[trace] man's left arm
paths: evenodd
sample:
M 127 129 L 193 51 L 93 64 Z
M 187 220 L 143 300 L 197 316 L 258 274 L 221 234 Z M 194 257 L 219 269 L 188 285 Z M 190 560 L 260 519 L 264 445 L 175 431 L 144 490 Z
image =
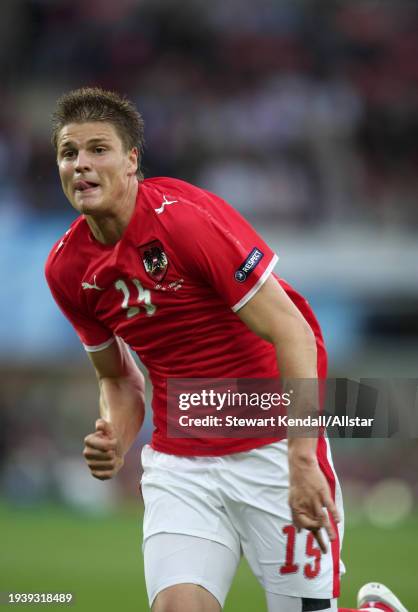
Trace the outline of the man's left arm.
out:
M 317 354 L 315 337 L 311 328 L 300 312 L 274 277 L 270 276 L 261 288 L 237 313 L 243 322 L 256 334 L 274 345 L 281 379 L 317 379 Z M 289 503 L 291 508 L 293 523 L 298 530 L 304 528 L 312 531 L 322 550 L 326 553 L 326 546 L 320 532 L 321 527 L 325 528 L 331 540 L 336 537 L 328 517 L 323 508 L 330 512 L 336 522 L 340 519 L 326 479 L 319 467 L 316 452 L 318 438 L 300 437 L 289 437 L 288 442 L 289 474 Z

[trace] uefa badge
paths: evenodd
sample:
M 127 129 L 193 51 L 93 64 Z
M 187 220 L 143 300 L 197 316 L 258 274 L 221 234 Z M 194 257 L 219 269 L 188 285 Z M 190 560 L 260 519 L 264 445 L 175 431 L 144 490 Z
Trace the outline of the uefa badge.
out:
M 264 254 L 261 250 L 256 247 L 254 247 L 251 251 L 246 258 L 235 272 L 234 277 L 237 282 L 241 283 L 245 282 L 248 277 L 252 272 L 258 265 L 264 256 Z
M 242 271 L 244 270 L 239 269 L 238 271 L 237 269 L 234 276 L 236 281 L 240 282 L 244 282 L 246 280 L 247 276 L 246 272 Z
M 166 275 L 168 267 L 168 260 L 162 244 L 158 239 L 141 246 L 139 246 L 140 253 L 145 270 L 149 277 L 156 282 L 162 281 Z

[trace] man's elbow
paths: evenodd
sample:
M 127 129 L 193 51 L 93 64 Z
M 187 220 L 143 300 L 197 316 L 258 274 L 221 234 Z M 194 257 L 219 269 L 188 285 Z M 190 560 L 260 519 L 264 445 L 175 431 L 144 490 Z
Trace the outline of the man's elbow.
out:
M 297 345 L 302 345 L 309 349 L 316 350 L 316 337 L 309 323 L 300 315 L 287 317 L 285 321 L 282 321 L 271 330 L 268 340 L 275 345 L 281 346 L 286 343 L 291 343 Z
M 101 394 L 108 396 L 122 398 L 130 398 L 139 405 L 145 405 L 145 382 L 143 374 L 139 370 L 130 374 L 112 377 L 103 376 L 99 378 L 99 387 Z

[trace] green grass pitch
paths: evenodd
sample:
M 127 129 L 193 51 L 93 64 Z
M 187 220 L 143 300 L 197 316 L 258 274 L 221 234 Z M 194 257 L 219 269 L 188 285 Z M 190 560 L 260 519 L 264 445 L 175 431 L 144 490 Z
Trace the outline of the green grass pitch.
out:
M 140 549 L 140 509 L 125 511 L 109 517 L 88 517 L 55 507 L 23 510 L 0 505 L 1 552 L 0 557 L 0 592 L 74 592 L 75 602 L 68 610 L 113 612 L 119 609 L 129 612 L 140 612 L 148 610 Z M 411 612 L 418 611 L 418 516 L 414 515 L 401 525 L 390 529 L 380 529 L 365 523 L 346 529 L 343 558 L 348 571 L 342 583 L 341 605 L 354 605 L 356 592 L 363 583 L 373 580 L 384 582 L 394 590 Z M 242 563 L 225 606 L 225 612 L 262 612 L 265 608 L 263 593 L 245 563 Z M 30 609 L 63 609 L 63 606 L 51 605 L 32 605 Z

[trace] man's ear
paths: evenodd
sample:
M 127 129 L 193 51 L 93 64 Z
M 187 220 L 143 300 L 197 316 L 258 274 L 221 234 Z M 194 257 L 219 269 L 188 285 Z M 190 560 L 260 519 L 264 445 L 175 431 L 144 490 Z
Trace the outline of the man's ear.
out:
M 139 156 L 137 147 L 133 147 L 129 153 L 128 175 L 131 176 L 135 175 L 138 169 L 138 162 Z

